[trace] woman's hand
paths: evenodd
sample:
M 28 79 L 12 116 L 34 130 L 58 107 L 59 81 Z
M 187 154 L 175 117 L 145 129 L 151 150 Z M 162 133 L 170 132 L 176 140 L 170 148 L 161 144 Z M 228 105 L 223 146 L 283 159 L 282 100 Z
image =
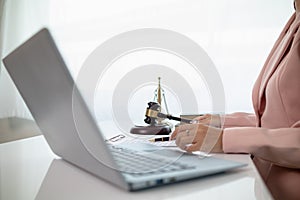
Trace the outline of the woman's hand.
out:
M 220 115 L 216 114 L 212 115 L 213 114 L 207 114 L 200 116 L 193 119 L 193 120 L 197 122 L 205 125 L 212 126 L 220 128 L 221 126 L 221 119 Z
M 223 152 L 222 146 L 222 142 L 223 130 L 219 128 L 209 126 L 202 124 L 187 124 L 189 125 L 184 125 L 177 127 L 171 136 L 171 140 L 177 139 L 176 140 L 176 145 L 180 148 L 187 151 L 188 152 L 196 151 L 213 152 Z

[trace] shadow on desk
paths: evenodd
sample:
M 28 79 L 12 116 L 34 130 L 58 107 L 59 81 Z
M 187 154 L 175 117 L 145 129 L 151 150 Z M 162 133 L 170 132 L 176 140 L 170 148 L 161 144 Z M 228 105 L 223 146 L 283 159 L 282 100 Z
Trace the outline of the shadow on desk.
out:
M 216 175 L 205 177 L 183 182 L 135 192 L 128 192 L 114 186 L 92 175 L 61 159 L 54 159 L 51 164 L 36 197 L 37 200 L 58 199 L 70 199 L 74 200 L 81 199 L 128 199 L 132 200 L 139 199 L 179 199 L 232 199 L 270 199 L 269 194 L 267 194 L 261 189 L 260 185 L 255 185 L 256 178 L 251 175 L 249 168 L 243 168 Z

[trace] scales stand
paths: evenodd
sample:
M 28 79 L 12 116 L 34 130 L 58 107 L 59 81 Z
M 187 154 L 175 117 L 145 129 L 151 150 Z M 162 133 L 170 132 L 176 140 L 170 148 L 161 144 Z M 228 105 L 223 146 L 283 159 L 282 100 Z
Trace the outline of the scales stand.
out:
M 143 135 L 168 135 L 171 133 L 171 129 L 170 125 L 164 122 L 163 119 L 153 119 L 150 121 L 150 125 L 146 126 L 133 126 L 135 127 L 131 128 L 130 133 L 134 134 Z M 161 82 L 160 84 L 161 79 L 162 78 L 158 77 L 158 86 L 154 93 L 154 102 L 157 102 L 156 107 L 158 112 L 162 112 L 161 111 L 162 100 L 164 103 L 164 104 L 167 114 L 169 114 L 165 96 L 165 93 L 161 86 Z M 149 108 L 154 105 L 150 103 L 148 103 Z M 144 119 L 147 120 L 147 119 L 148 118 Z

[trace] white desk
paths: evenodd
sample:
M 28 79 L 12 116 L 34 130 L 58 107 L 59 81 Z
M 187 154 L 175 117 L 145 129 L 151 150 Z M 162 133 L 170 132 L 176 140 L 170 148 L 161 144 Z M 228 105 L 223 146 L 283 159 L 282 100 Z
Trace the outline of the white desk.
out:
M 227 155 L 221 154 L 216 156 L 220 157 L 248 163 L 248 166 L 231 172 L 170 185 L 136 192 L 127 192 L 115 187 L 68 163 L 58 158 L 53 154 L 42 136 L 31 138 L 8 143 L 0 144 L 0 200 L 24 200 L 39 199 L 48 200 L 70 199 L 74 200 L 81 199 L 128 199 L 132 200 L 139 199 L 184 199 L 188 200 L 197 199 L 228 199 L 232 200 L 237 199 L 272 199 L 257 171 L 248 155 Z

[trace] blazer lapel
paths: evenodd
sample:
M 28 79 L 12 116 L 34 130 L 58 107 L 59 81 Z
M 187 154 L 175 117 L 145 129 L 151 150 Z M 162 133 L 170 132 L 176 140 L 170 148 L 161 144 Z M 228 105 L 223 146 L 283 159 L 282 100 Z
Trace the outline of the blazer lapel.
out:
M 269 66 L 267 66 L 262 77 L 259 93 L 259 108 L 257 109 L 260 109 L 261 105 L 260 106 L 260 101 L 262 98 L 264 94 L 266 87 L 267 84 L 270 78 L 282 60 L 289 46 L 293 39 L 294 35 L 296 32 L 299 26 L 299 23 L 295 24 L 296 26 L 291 25 L 294 20 L 291 20 L 289 24 L 288 23 L 288 27 L 291 26 L 290 28 L 282 38 L 281 42 L 280 42 L 277 47 L 273 52 L 273 56 L 272 54 L 268 62 L 268 63 L 265 64 Z

